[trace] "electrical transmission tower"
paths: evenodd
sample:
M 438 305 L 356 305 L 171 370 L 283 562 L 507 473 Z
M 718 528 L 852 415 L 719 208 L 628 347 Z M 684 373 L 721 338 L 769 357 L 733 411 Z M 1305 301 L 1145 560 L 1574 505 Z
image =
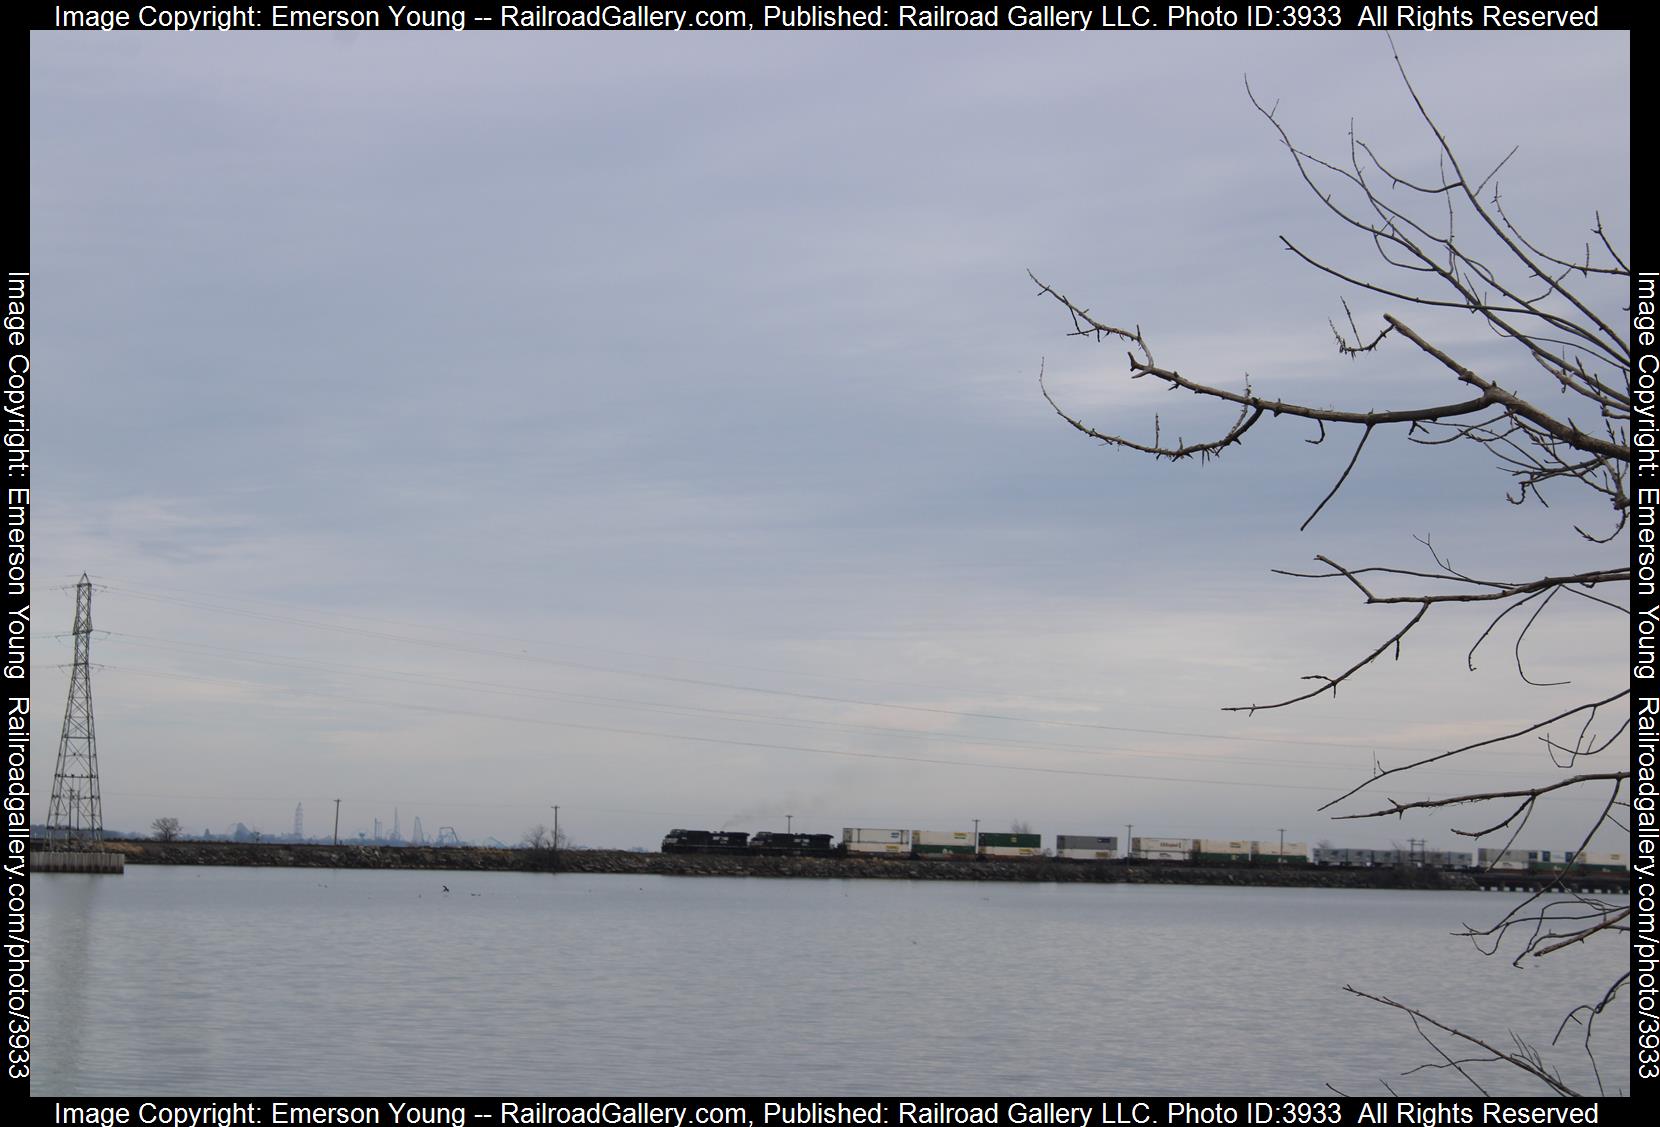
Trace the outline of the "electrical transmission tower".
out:
M 76 610 L 73 629 L 74 658 L 50 802 L 47 835 L 49 845 L 69 848 L 101 841 L 103 830 L 90 676 L 89 650 L 92 627 L 91 612 L 92 584 L 84 572 L 76 587 Z
M 303 824 L 303 802 L 299 802 L 296 806 L 293 825 L 293 836 L 296 841 L 304 841 Z

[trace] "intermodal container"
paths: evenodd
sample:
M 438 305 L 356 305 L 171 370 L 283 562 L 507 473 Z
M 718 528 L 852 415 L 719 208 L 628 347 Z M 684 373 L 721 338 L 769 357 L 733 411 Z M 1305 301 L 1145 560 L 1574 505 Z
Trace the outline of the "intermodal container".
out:
M 1118 857 L 1118 839 L 1114 836 L 1068 835 L 1056 835 L 1056 857 L 1084 860 L 1112 860 Z
M 912 844 L 927 845 L 966 845 L 972 847 L 975 838 L 971 831 L 942 831 L 912 830 L 911 835 Z
M 920 830 L 911 830 L 911 843 L 913 852 L 920 856 L 965 856 L 972 857 L 975 853 L 974 834 L 970 831 L 932 831 Z
M 1253 856 L 1271 863 L 1284 862 L 1306 863 L 1309 859 L 1309 849 L 1306 843 L 1287 842 L 1282 845 L 1276 841 L 1255 841 L 1251 843 Z
M 981 846 L 1041 848 L 1041 835 L 1028 833 L 981 833 L 978 840 Z
M 881 854 L 904 855 L 910 852 L 910 831 L 902 829 L 888 829 L 852 827 L 843 829 L 843 842 L 845 851 L 850 854 Z
M 1131 839 L 1131 849 L 1133 857 L 1149 859 L 1186 859 L 1190 856 L 1193 846 L 1192 839 L 1135 837 Z M 1178 855 L 1171 858 L 1170 854 Z
M 997 857 L 1038 857 L 1042 856 L 1041 835 L 1028 833 L 981 833 L 978 840 L 979 852 L 983 855 Z
M 1068 835 L 1056 835 L 1057 849 L 1111 850 L 1116 852 L 1119 840 L 1114 836 Z
M 1243 840 L 1219 839 L 1198 839 L 1194 844 L 1195 857 L 1200 861 L 1248 861 L 1252 855 L 1251 842 Z
M 1507 871 L 1516 870 L 1526 870 L 1531 862 L 1540 860 L 1539 852 L 1516 849 L 1479 848 L 1478 853 L 1478 863 L 1481 868 Z

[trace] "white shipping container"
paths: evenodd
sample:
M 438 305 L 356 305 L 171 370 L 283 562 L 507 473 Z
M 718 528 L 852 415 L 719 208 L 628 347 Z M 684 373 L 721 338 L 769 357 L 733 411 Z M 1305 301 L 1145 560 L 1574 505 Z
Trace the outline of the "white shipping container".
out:
M 1140 855 L 1145 851 L 1176 852 L 1186 853 L 1190 851 L 1193 843 L 1191 839 L 1135 837 L 1131 842 L 1133 854 Z
M 1191 855 L 1185 850 L 1178 851 L 1166 850 L 1148 850 L 1136 852 L 1136 858 L 1143 860 L 1166 861 L 1187 861 Z
M 981 855 L 1000 857 L 1042 857 L 1042 848 L 1017 846 L 982 846 L 980 850 Z
M 915 830 L 911 832 L 911 842 L 916 845 L 947 846 L 966 846 L 973 849 L 975 843 L 972 831 L 937 831 Z
M 902 829 L 893 829 L 850 827 L 843 830 L 843 841 L 847 844 L 893 844 L 903 847 L 908 846 L 910 841 L 910 831 Z
M 1520 849 L 1498 849 L 1485 847 L 1478 849 L 1478 863 L 1481 867 L 1503 870 L 1526 869 L 1530 860 L 1538 860 L 1538 853 Z
M 1202 854 L 1241 854 L 1248 857 L 1251 852 L 1251 842 L 1242 840 L 1198 839 L 1195 843 L 1196 851 Z
M 891 842 L 844 842 L 844 848 L 850 854 L 878 854 L 907 855 L 909 851 L 909 846 Z
M 1056 857 L 1068 859 L 1091 860 L 1113 860 L 1117 858 L 1117 849 L 1086 849 L 1068 848 L 1057 850 Z
M 1576 860 L 1579 864 L 1589 866 L 1629 868 L 1629 858 L 1627 854 L 1619 852 L 1603 852 L 1583 851 L 1576 855 Z
M 1295 858 L 1302 860 L 1307 860 L 1309 856 L 1309 850 L 1306 843 L 1287 842 L 1282 846 L 1277 840 L 1252 842 L 1254 854 L 1258 856 Z

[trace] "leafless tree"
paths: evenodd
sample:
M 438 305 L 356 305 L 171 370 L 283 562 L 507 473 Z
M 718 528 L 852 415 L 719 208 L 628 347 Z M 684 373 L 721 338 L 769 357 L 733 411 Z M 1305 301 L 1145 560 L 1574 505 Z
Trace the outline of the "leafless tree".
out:
M 170 842 L 177 839 L 181 831 L 181 824 L 178 818 L 165 815 L 154 820 L 151 826 L 155 839 L 164 842 Z
M 1370 271 L 1355 272 L 1282 237 L 1283 246 L 1304 263 L 1387 308 L 1379 324 L 1363 332 L 1344 297 L 1342 324 L 1330 323 L 1338 355 L 1350 358 L 1417 357 L 1442 369 L 1456 392 L 1436 401 L 1403 403 L 1361 411 L 1261 394 L 1248 378 L 1238 387 L 1190 377 L 1159 361 L 1142 329 L 1105 320 L 1034 276 L 1041 293 L 1061 303 L 1076 337 L 1128 346 L 1128 374 L 1229 406 L 1217 438 L 1171 441 L 1155 417 L 1150 438 L 1096 429 L 1059 404 L 1039 376 L 1043 395 L 1063 420 L 1092 439 L 1162 459 L 1214 458 L 1244 442 L 1262 423 L 1289 417 L 1311 425 L 1313 444 L 1345 428 L 1354 438 L 1353 454 L 1303 528 L 1330 503 L 1354 471 L 1373 431 L 1395 427 L 1423 446 L 1462 444 L 1488 453 L 1511 481 L 1506 500 L 1518 505 L 1573 493 L 1607 506 L 1602 524 L 1562 530 L 1600 564 L 1569 573 L 1497 576 L 1460 571 L 1424 536 L 1425 566 L 1362 566 L 1317 554 L 1318 569 L 1281 573 L 1344 584 L 1369 605 L 1396 612 L 1381 641 L 1345 659 L 1338 671 L 1305 677 L 1313 686 L 1269 702 L 1231 706 L 1246 713 L 1285 707 L 1338 690 L 1386 655 L 1399 659 L 1405 639 L 1429 616 L 1465 607 L 1488 611 L 1465 658 L 1473 671 L 1476 653 L 1514 613 L 1516 673 L 1529 685 L 1555 684 L 1530 678 L 1521 645 L 1548 607 L 1585 599 L 1609 612 L 1609 652 L 1623 651 L 1630 575 L 1626 545 L 1632 396 L 1630 342 L 1618 313 L 1629 293 L 1630 266 L 1597 214 L 1584 247 L 1568 255 L 1548 252 L 1511 220 L 1498 185 L 1507 156 L 1486 173 L 1468 170 L 1396 58 L 1396 66 L 1435 157 L 1435 174 L 1414 178 L 1385 162 L 1351 127 L 1345 156 L 1328 160 L 1298 146 L 1278 117 L 1247 85 L 1247 96 L 1288 152 L 1295 171 L 1321 208 L 1376 254 Z M 1467 806 L 1480 811 L 1472 825 L 1454 832 L 1489 843 L 1510 845 L 1541 803 L 1576 791 L 1597 797 L 1597 811 L 1576 843 L 1581 854 L 1604 825 L 1625 829 L 1630 812 L 1627 689 L 1585 693 L 1575 706 L 1541 715 L 1497 719 L 1489 737 L 1385 766 L 1321 808 L 1359 801 L 1367 807 L 1335 818 L 1382 818 L 1434 807 Z M 1489 954 L 1504 950 L 1519 963 L 1607 940 L 1629 929 L 1627 905 L 1569 892 L 1560 877 L 1555 885 L 1470 934 Z M 1534 786 L 1410 802 L 1387 797 L 1387 782 L 1483 748 L 1524 739 L 1537 741 L 1542 779 Z M 1399 1002 L 1353 991 L 1406 1012 L 1440 1059 L 1425 1067 L 1454 1069 L 1476 1085 L 1471 1062 L 1500 1060 L 1521 1068 L 1556 1093 L 1577 1094 L 1525 1043 L 1504 1050 Z M 1446 309 L 1476 316 L 1509 353 L 1502 377 L 1437 345 L 1433 326 Z M 1582 1026 L 1588 1052 L 1591 1024 L 1628 984 L 1623 974 L 1563 1022 Z
M 537 824 L 526 831 L 521 839 L 521 845 L 529 850 L 550 851 L 568 848 L 567 834 L 561 829 L 557 834 L 544 824 Z

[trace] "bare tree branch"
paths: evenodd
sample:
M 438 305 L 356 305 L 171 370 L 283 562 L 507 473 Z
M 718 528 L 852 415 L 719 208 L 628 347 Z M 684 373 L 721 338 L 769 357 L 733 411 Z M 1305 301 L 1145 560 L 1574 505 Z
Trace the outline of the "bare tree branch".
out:
M 1581 1094 L 1564 1083 L 1559 1076 L 1545 1067 L 1536 1054 L 1521 1045 L 1517 1052 L 1507 1052 L 1497 1049 L 1486 1041 L 1435 1019 L 1415 1008 L 1387 997 L 1368 993 L 1347 984 L 1344 989 L 1348 992 L 1407 1013 L 1421 1033 L 1424 1025 L 1440 1030 L 1452 1037 L 1484 1050 L 1489 1056 L 1477 1059 L 1484 1061 L 1501 1061 L 1511 1064 L 1536 1077 L 1560 1095 L 1577 1096 Z M 1470 1078 L 1463 1068 L 1452 1064 L 1452 1059 L 1436 1046 L 1436 1050 L 1471 1083 L 1486 1095 L 1485 1089 Z M 1459 1063 L 1472 1063 L 1467 1059 Z
M 1568 683 L 1530 677 L 1522 648 L 1543 621 L 1561 616 L 1565 591 L 1629 617 L 1614 591 L 1630 588 L 1631 570 L 1618 542 L 1629 535 L 1633 397 L 1631 347 L 1622 322 L 1632 274 L 1627 259 L 1597 212 L 1589 240 L 1565 254 L 1544 249 L 1513 220 L 1499 181 L 1519 164 L 1517 147 L 1471 173 L 1425 104 L 1390 41 L 1395 67 L 1428 138 L 1431 158 L 1416 171 L 1382 153 L 1350 126 L 1345 154 L 1327 159 L 1297 145 L 1279 112 L 1245 85 L 1250 102 L 1276 136 L 1315 204 L 1373 260 L 1369 270 L 1329 260 L 1282 236 L 1281 245 L 1297 259 L 1355 292 L 1382 300 L 1376 329 L 1363 329 L 1346 292 L 1340 319 L 1326 319 L 1338 356 L 1352 362 L 1429 364 L 1452 390 L 1413 398 L 1393 379 L 1364 410 L 1314 394 L 1291 398 L 1262 393 L 1251 378 L 1193 376 L 1157 360 L 1147 334 L 1101 318 L 1030 273 L 1040 292 L 1064 308 L 1074 337 L 1126 346 L 1129 380 L 1145 379 L 1221 408 L 1207 440 L 1166 439 L 1167 424 L 1155 415 L 1150 440 L 1086 424 L 1058 400 L 1040 370 L 1040 391 L 1061 420 L 1094 440 L 1156 458 L 1206 460 L 1260 439 L 1281 416 L 1314 421 L 1319 446 L 1332 430 L 1360 428 L 1350 459 L 1300 528 L 1306 530 L 1351 479 L 1376 429 L 1400 426 L 1413 449 L 1459 446 L 1491 458 L 1510 505 L 1592 504 L 1611 514 L 1606 526 L 1563 522 L 1563 544 L 1588 555 L 1582 564 L 1503 579 L 1457 568 L 1422 535 L 1435 570 L 1373 564 L 1352 567 L 1317 553 L 1323 571 L 1279 573 L 1303 579 L 1342 579 L 1369 606 L 1411 605 L 1413 613 L 1378 643 L 1362 643 L 1341 673 L 1305 675 L 1316 687 L 1270 703 L 1226 707 L 1249 714 L 1308 701 L 1349 682 L 1388 654 L 1399 661 L 1404 641 L 1435 607 L 1439 616 L 1490 607 L 1473 628 L 1464 664 L 1473 673 L 1476 652 L 1501 630 L 1515 630 L 1510 652 L 1521 684 L 1549 690 Z M 1534 784 L 1405 801 L 1332 817 L 1350 821 L 1489 802 L 1493 822 L 1459 834 L 1505 841 L 1494 857 L 1504 858 L 1540 806 L 1588 786 L 1610 788 L 1566 869 L 1487 928 L 1466 932 L 1488 954 L 1520 942 L 1519 959 L 1581 948 L 1628 930 L 1629 908 L 1575 892 L 1565 875 L 1580 868 L 1595 835 L 1630 807 L 1630 770 L 1578 771 L 1576 765 L 1628 738 L 1630 717 L 1609 721 L 1605 710 L 1630 694 L 1588 691 L 1577 705 L 1554 699 L 1543 720 L 1494 719 L 1497 734 L 1390 767 L 1374 762 L 1373 774 L 1320 808 L 1327 811 L 1383 780 L 1522 737 L 1536 738 L 1544 777 Z M 1506 1051 L 1400 1003 L 1350 988 L 1352 992 L 1406 1012 L 1438 1058 L 1426 1068 L 1454 1070 L 1480 1089 L 1467 1065 L 1498 1060 L 1520 1068 L 1562 1094 L 1575 1094 L 1525 1041 Z M 1456 355 L 1445 312 L 1469 314 L 1504 347 Z M 1583 1014 L 1589 1052 L 1590 1025 L 1619 992 L 1623 977 L 1592 1004 L 1575 1009 L 1561 1027 Z M 1473 1057 L 1446 1050 L 1452 1041 L 1478 1051 Z

